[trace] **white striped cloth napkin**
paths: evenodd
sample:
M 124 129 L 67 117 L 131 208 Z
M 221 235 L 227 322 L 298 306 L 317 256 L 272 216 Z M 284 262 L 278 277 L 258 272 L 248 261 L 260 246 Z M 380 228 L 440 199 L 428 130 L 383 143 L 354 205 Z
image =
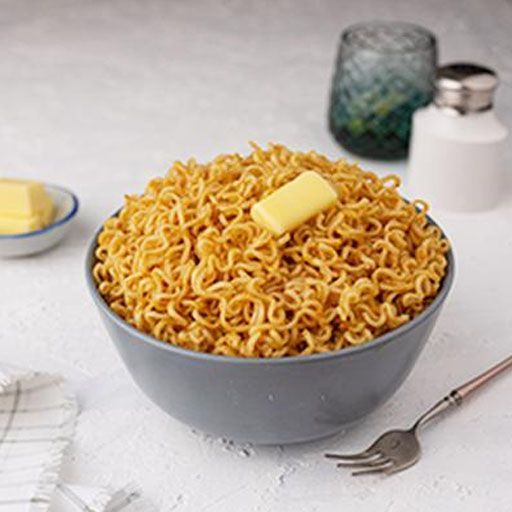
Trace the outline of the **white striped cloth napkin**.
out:
M 62 377 L 23 370 L 0 364 L 0 512 L 122 512 L 148 511 L 147 506 L 142 504 L 139 492 L 131 486 L 117 492 L 107 489 L 73 485 L 62 482 L 59 477 L 60 466 L 66 449 L 72 440 L 77 413 L 77 406 L 73 395 L 68 391 Z

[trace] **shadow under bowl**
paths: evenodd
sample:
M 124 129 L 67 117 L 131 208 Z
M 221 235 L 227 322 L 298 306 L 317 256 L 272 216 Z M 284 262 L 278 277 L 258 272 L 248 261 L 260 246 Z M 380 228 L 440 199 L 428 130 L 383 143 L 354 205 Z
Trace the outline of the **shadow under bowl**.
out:
M 438 294 L 430 305 L 412 321 L 366 344 L 328 353 L 275 359 L 238 358 L 196 352 L 162 342 L 137 330 L 112 311 L 98 291 L 91 271 L 95 262 L 96 235 L 89 246 L 86 263 L 86 276 L 89 289 L 103 321 L 128 370 L 139 387 L 156 405 L 173 417 L 197 429 L 229 439 L 263 445 L 294 443 L 315 440 L 335 434 L 371 413 L 393 395 L 411 371 L 432 330 L 453 282 L 454 274 L 453 252 L 449 251 L 447 271 Z

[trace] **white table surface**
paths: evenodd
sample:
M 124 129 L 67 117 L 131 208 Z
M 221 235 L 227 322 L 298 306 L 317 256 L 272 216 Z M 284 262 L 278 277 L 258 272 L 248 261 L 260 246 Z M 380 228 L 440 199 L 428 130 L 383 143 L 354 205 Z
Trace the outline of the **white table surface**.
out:
M 442 61 L 468 58 L 495 66 L 503 78 L 496 103 L 502 118 L 510 124 L 512 117 L 512 5 L 505 0 L 452 2 L 337 0 L 313 2 L 274 1 L 166 2 L 49 0 L 37 2 L 11 0 L 0 3 L 0 174 L 33 177 L 68 186 L 78 194 L 82 204 L 79 220 L 71 237 L 55 250 L 35 258 L 0 261 L 0 359 L 4 362 L 64 373 L 73 383 L 81 408 L 76 437 L 63 471 L 70 480 L 117 485 L 135 480 L 160 510 L 225 512 L 238 511 L 459 511 L 509 512 L 512 508 L 512 375 L 503 378 L 448 419 L 423 435 L 424 457 L 419 465 L 395 478 L 351 479 L 320 457 L 324 450 L 361 448 L 386 427 L 405 425 L 451 388 L 512 351 L 512 202 L 509 196 L 496 211 L 475 215 L 435 214 L 454 243 L 458 266 L 455 286 L 433 335 L 413 372 L 394 398 L 356 429 L 326 441 L 284 448 L 240 446 L 199 433 L 161 413 L 135 388 L 113 348 L 86 291 L 83 275 L 85 245 L 100 222 L 119 206 L 123 193 L 140 191 L 150 177 L 164 173 L 172 160 L 192 155 L 205 160 L 220 152 L 247 150 L 246 141 L 281 141 L 295 148 L 314 148 L 333 157 L 342 153 L 329 137 L 325 124 L 326 101 L 338 34 L 348 23 L 366 19 L 391 17 L 423 23 L 439 35 Z M 403 172 L 404 163 L 362 163 L 379 172 Z

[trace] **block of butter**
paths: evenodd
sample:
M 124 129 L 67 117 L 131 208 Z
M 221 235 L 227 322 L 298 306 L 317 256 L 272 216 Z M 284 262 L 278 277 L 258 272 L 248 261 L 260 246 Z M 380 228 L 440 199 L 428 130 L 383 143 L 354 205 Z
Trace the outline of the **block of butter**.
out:
M 23 180 L 0 178 L 0 234 L 11 234 L 24 233 L 44 228 L 53 221 L 54 211 L 54 206 L 42 183 L 27 180 Z
M 294 229 L 312 217 L 335 204 L 337 200 L 337 194 L 333 186 L 320 175 L 313 171 L 306 171 L 253 206 L 250 212 L 253 220 L 277 236 Z

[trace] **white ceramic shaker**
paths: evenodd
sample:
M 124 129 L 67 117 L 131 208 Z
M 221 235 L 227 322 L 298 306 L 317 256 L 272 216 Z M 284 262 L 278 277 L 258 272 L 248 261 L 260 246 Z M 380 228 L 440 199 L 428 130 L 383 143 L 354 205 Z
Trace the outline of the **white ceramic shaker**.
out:
M 444 66 L 438 69 L 433 103 L 415 112 L 413 119 L 408 169 L 408 187 L 411 197 L 425 198 L 434 208 L 455 211 L 480 211 L 493 208 L 499 201 L 504 177 L 503 156 L 508 130 L 497 118 L 492 107 L 494 92 L 498 84 L 496 72 L 475 64 L 457 63 Z

